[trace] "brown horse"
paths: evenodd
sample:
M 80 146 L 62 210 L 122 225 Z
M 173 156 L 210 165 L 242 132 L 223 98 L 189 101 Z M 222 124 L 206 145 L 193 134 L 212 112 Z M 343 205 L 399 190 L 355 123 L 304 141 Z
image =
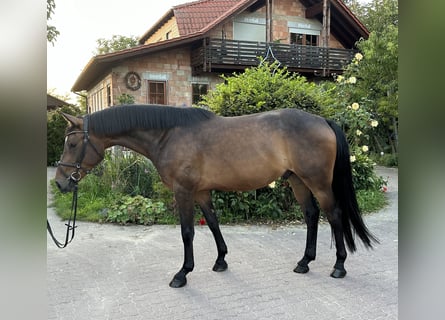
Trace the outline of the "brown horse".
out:
M 62 192 L 72 191 L 78 181 L 103 159 L 105 149 L 115 145 L 125 146 L 149 158 L 157 169 L 163 182 L 173 191 L 180 216 L 181 229 L 184 246 L 184 264 L 170 283 L 170 287 L 183 287 L 186 283 L 186 275 L 193 270 L 194 206 L 195 202 L 199 205 L 215 238 L 218 254 L 213 271 L 223 271 L 227 269 L 225 258 L 227 250 L 210 197 L 210 190 L 235 191 L 246 191 L 263 187 L 282 176 L 288 179 L 294 194 L 304 213 L 307 226 L 306 252 L 293 271 L 304 274 L 309 271 L 308 263 L 315 259 L 319 210 L 315 198 L 326 215 L 331 227 L 336 246 L 336 261 L 331 276 L 339 279 L 346 275 L 344 264 L 347 255 L 344 239 L 351 253 L 356 250 L 353 231 L 358 235 L 366 247 L 372 247 L 372 241 L 378 241 L 367 229 L 360 215 L 353 186 L 348 144 L 341 129 L 332 121 L 295 109 L 285 109 L 236 117 L 221 117 L 203 109 L 160 106 L 130 105 L 113 107 L 80 118 L 64 114 L 70 125 L 67 130 L 64 149 L 56 174 L 56 184 Z

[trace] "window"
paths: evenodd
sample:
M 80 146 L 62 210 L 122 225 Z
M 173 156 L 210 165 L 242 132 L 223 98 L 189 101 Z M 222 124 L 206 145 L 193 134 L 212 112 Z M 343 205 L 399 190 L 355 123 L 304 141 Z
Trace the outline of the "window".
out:
M 111 86 L 112 85 L 107 85 L 107 106 L 111 106 L 112 104 Z
M 318 40 L 319 36 L 317 35 L 308 34 L 294 33 L 290 33 L 290 43 L 292 44 L 303 45 L 314 46 L 318 46 Z
M 208 85 L 206 84 L 192 84 L 192 103 L 195 104 L 199 103 L 202 99 L 201 100 L 201 96 L 206 94 L 208 90 Z
M 167 103 L 166 94 L 166 82 L 164 81 L 148 81 L 148 103 L 151 104 L 159 104 L 164 105 Z
M 166 40 L 170 39 L 171 35 L 171 31 L 168 31 L 165 35 Z
M 103 98 L 104 90 L 105 89 L 101 88 L 96 91 L 92 93 L 89 97 L 89 106 L 90 112 L 95 112 L 101 110 L 105 107 L 103 102 Z

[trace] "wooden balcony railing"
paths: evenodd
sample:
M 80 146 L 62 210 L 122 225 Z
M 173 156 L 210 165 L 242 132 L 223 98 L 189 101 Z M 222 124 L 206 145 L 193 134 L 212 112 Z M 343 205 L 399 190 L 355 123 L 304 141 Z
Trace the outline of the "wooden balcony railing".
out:
M 351 62 L 356 51 L 352 50 L 298 45 L 292 44 L 267 43 L 263 42 L 214 39 L 207 38 L 200 47 L 195 48 L 192 52 L 192 65 L 194 73 L 197 74 L 204 72 L 215 72 L 223 70 L 242 69 L 251 66 L 255 66 L 259 64 L 259 57 L 267 57 L 269 61 L 278 60 L 281 64 L 286 66 L 289 70 L 294 71 L 310 73 L 322 73 L 326 75 L 333 73 L 341 73 L 344 67 Z

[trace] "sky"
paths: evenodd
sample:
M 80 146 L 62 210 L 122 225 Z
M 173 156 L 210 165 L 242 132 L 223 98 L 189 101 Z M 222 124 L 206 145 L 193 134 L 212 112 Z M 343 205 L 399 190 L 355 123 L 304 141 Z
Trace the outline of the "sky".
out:
M 71 96 L 69 102 L 76 102 L 76 95 L 70 93 L 71 88 L 87 63 L 94 55 L 93 53 L 97 47 L 96 40 L 100 38 L 110 39 L 114 35 L 135 36 L 140 37 L 172 7 L 179 4 L 190 2 L 190 0 L 106 0 L 55 0 L 56 6 L 52 19 L 48 21 L 48 24 L 55 26 L 60 33 L 53 46 L 51 42 L 47 44 L 47 90 L 59 96 Z
M 59 96 L 69 96 L 68 102 L 77 102 L 77 96 L 71 92 L 71 88 L 85 66 L 92 57 L 97 46 L 96 40 L 100 38 L 110 39 L 114 35 L 135 36 L 139 37 L 143 34 L 167 12 L 173 6 L 192 1 L 189 0 L 79 0 L 55 0 L 56 5 L 55 12 L 48 24 L 55 26 L 60 33 L 54 44 L 47 43 L 47 90 Z

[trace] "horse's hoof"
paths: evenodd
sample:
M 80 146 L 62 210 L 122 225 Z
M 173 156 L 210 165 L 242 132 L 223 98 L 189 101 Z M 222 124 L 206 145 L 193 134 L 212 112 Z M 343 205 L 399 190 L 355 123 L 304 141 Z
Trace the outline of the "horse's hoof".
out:
M 331 277 L 336 278 L 344 278 L 346 274 L 347 273 L 345 269 L 337 269 L 335 267 L 330 275 Z
M 169 285 L 172 288 L 180 288 L 186 285 L 187 282 L 186 277 L 180 278 L 175 276 L 172 280 Z
M 297 264 L 297 266 L 295 267 L 293 271 L 297 273 L 299 273 L 303 274 L 308 272 L 309 271 L 309 267 L 307 265 L 303 265 Z
M 221 272 L 227 270 L 228 266 L 228 264 L 224 261 L 222 262 L 216 262 L 212 269 L 213 271 L 217 272 Z

